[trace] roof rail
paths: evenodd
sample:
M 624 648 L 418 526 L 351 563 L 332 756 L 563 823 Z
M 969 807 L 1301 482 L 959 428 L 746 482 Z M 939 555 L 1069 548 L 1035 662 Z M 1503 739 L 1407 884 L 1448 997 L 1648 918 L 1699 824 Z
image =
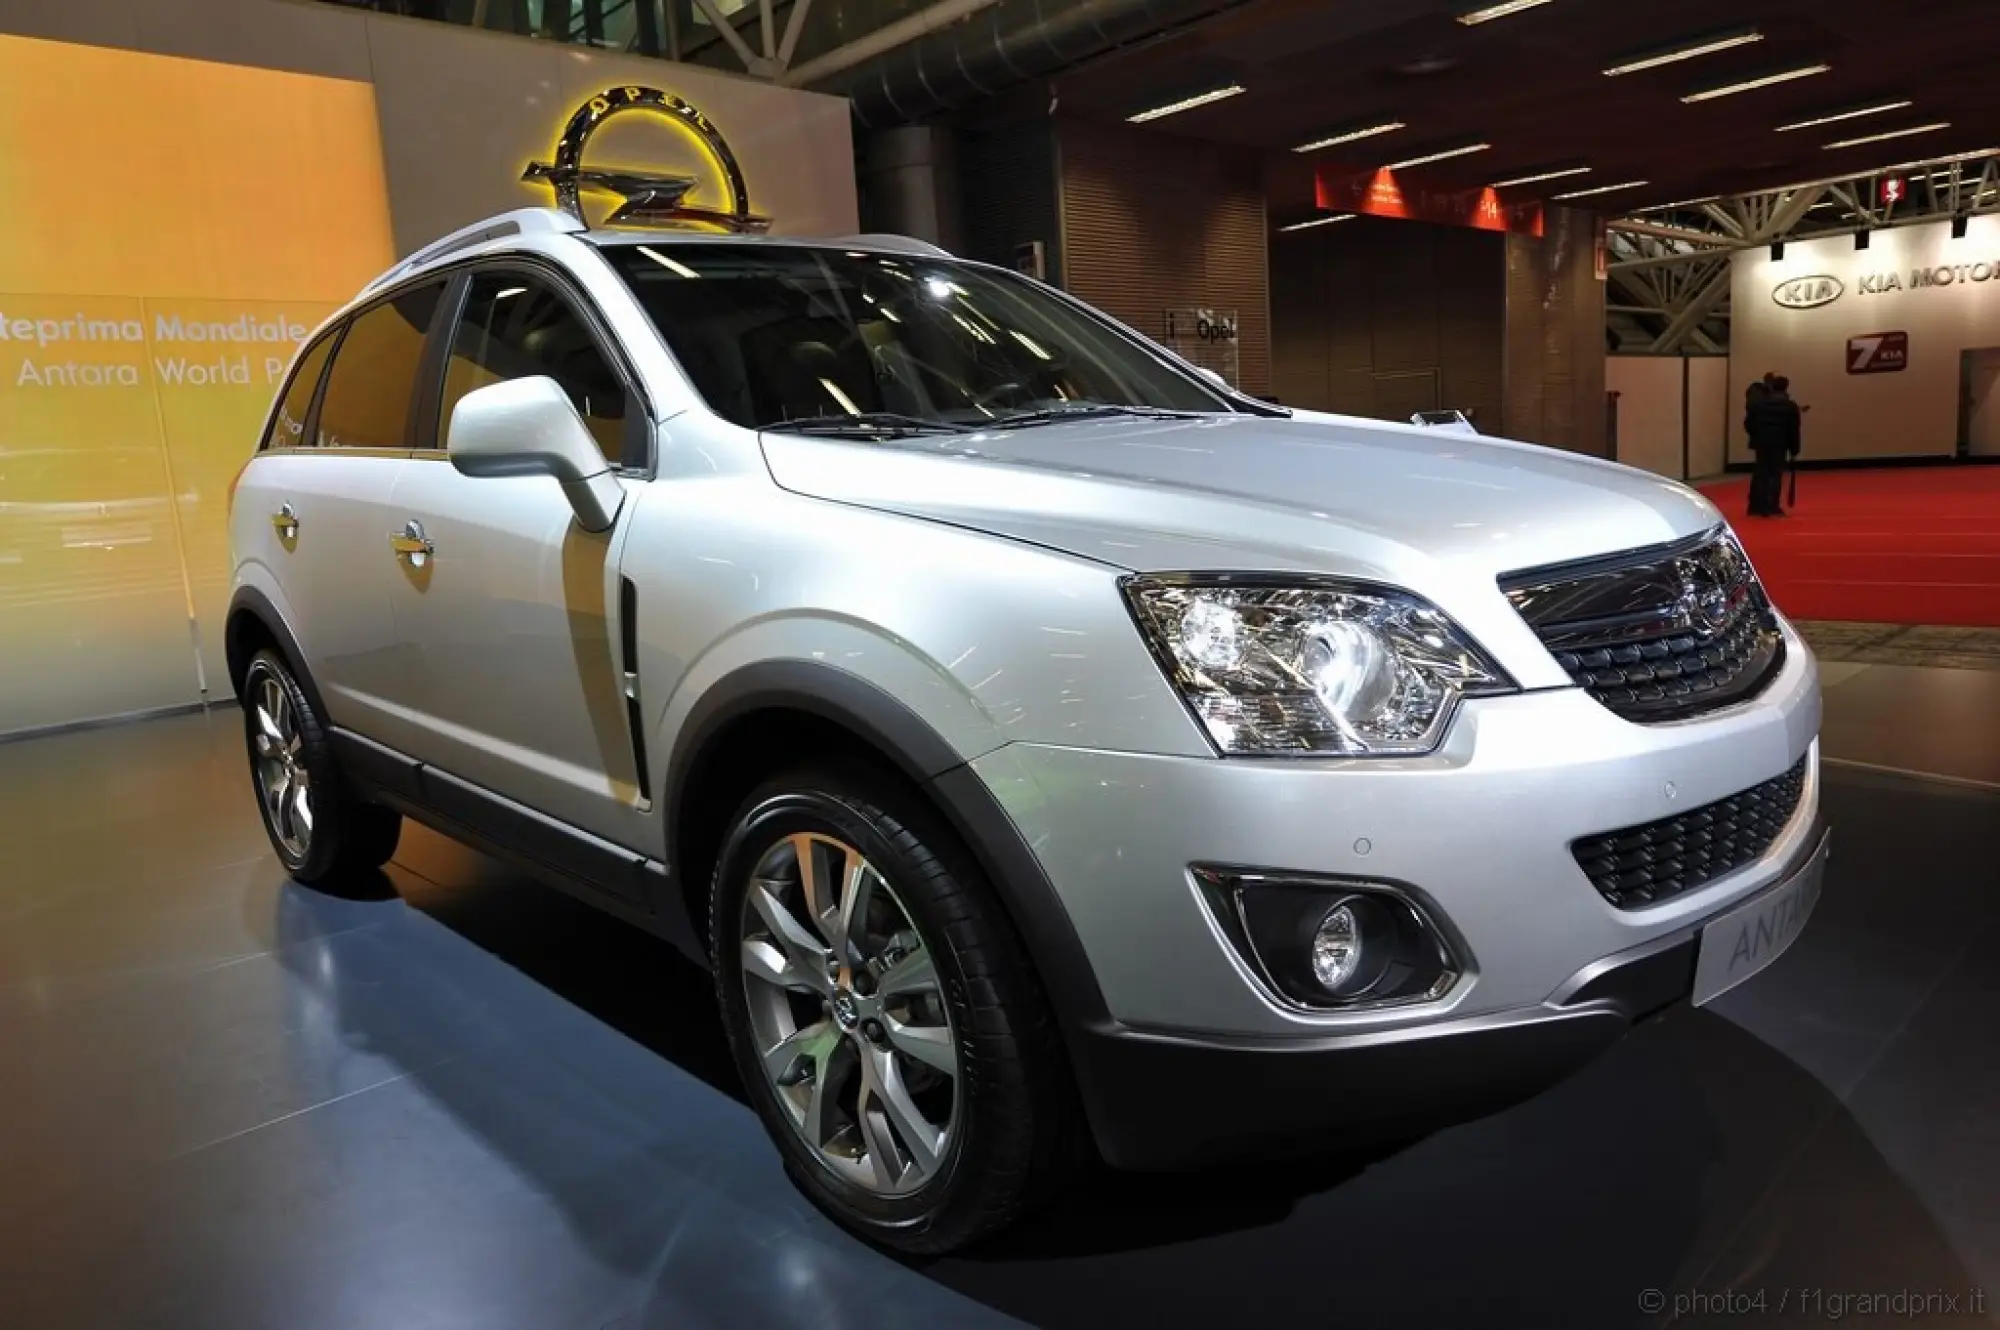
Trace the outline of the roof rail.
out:
M 871 233 L 838 238 L 831 242 L 835 244 L 846 244 L 922 256 L 947 258 L 954 257 L 949 251 L 933 243 L 907 236 L 883 233 Z
M 374 291 L 429 263 L 494 239 L 523 234 L 578 233 L 587 229 L 584 223 L 569 214 L 553 208 L 522 208 L 485 219 L 462 228 L 417 250 L 369 283 L 362 294 Z

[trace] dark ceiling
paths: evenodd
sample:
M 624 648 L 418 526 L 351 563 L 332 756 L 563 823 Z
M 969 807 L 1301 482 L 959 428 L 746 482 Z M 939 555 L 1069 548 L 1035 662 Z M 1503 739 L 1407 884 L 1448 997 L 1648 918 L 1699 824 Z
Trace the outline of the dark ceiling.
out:
M 1312 167 L 1332 164 L 1364 171 L 1398 160 L 1483 140 L 1492 150 L 1408 170 L 1435 188 L 1471 187 L 1566 166 L 1589 165 L 1591 174 L 1506 190 L 1509 201 L 1634 179 L 1649 185 L 1577 203 L 1616 212 L 1685 199 L 1867 173 L 1879 166 L 2000 147 L 2000 0 L 1560 0 L 1473 27 L 1453 17 L 1487 0 L 1256 0 L 1212 19 L 1062 75 L 1056 87 L 1063 113 L 1111 120 L 1233 81 L 1246 93 L 1155 121 L 1158 131 L 1244 146 L 1269 155 L 1272 220 L 1310 215 Z M 1600 71 L 1621 61 L 1748 28 L 1763 33 L 1756 43 L 1615 78 Z M 1682 103 L 1683 94 L 1820 62 L 1832 67 L 1824 74 L 1695 104 Z M 1906 97 L 1910 108 L 1822 127 L 1779 134 L 1780 123 Z M 1407 122 L 1401 131 L 1301 156 L 1289 148 L 1342 130 L 1388 120 Z M 1848 149 L 1826 150 L 1826 142 L 1934 122 L 1951 121 L 1950 129 Z

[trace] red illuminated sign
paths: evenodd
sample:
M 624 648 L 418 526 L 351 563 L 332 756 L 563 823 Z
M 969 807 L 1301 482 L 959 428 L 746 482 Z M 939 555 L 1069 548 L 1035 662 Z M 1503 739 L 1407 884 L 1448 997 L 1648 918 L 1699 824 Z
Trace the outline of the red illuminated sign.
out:
M 1908 367 L 1909 337 L 1907 331 L 1898 330 L 1859 335 L 1849 338 L 1847 344 L 1847 373 L 1852 374 L 1866 374 L 1902 371 Z
M 1907 183 L 1904 178 L 1897 176 L 1883 178 L 1880 184 L 1880 198 L 1883 205 L 1892 205 L 1900 201 L 1907 195 Z
M 1371 174 L 1358 175 L 1322 170 L 1316 174 L 1316 203 L 1321 210 L 1422 221 L 1494 231 L 1539 235 L 1543 235 L 1543 209 L 1539 203 L 1504 204 L 1493 189 L 1444 192 L 1407 187 L 1384 168 Z

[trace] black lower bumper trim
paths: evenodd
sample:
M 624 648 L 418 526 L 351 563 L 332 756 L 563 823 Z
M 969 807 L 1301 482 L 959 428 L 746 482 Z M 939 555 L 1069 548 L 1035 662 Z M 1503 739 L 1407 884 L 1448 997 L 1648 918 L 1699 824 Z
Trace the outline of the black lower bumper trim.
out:
M 1507 1107 L 1550 1087 L 1604 1051 L 1634 1024 L 1686 998 L 1691 990 L 1697 943 L 1692 935 L 1590 974 L 1559 1006 L 1440 1024 L 1434 1027 L 1322 1039 L 1215 1042 L 1125 1029 L 1076 1031 L 1071 1043 L 1077 1074 L 1100 1152 L 1114 1167 L 1139 1170 L 1196 1167 L 1225 1157 L 1288 1155 L 1411 1137 Z

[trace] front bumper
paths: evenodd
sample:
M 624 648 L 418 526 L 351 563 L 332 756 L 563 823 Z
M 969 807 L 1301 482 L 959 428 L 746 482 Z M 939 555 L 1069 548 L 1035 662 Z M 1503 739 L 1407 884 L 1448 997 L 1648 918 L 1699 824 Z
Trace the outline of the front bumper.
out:
M 1012 744 L 977 759 L 970 768 L 1012 822 L 1054 891 L 1111 1020 L 1126 1027 L 1193 1035 L 1298 1038 L 1395 1028 L 1534 1007 L 1586 966 L 1686 928 L 1769 886 L 1802 850 L 1817 814 L 1820 696 L 1812 653 L 1794 638 L 1783 670 L 1754 702 L 1693 721 L 1645 726 L 1622 720 L 1575 687 L 1470 701 L 1439 753 L 1406 761 L 1207 759 Z M 1198 863 L 1395 884 L 1420 898 L 1453 934 L 1469 969 L 1442 1001 L 1375 1012 L 1308 1014 L 1273 1001 L 1224 938 L 1189 872 Z M 1597 893 L 1569 847 L 1576 840 L 1677 815 L 1781 775 L 1807 756 L 1805 789 L 1790 823 L 1759 859 L 1693 892 L 1638 911 L 1616 909 Z
M 1266 1156 L 1383 1139 L 1406 1138 L 1500 1109 L 1545 1090 L 1602 1052 L 1632 1026 L 1690 997 L 1702 938 L 1696 923 L 1584 968 L 1547 1001 L 1524 1010 L 1454 1019 L 1408 1029 L 1310 1039 L 1219 1040 L 1121 1029 L 1084 1029 L 1072 1034 L 1071 1053 L 1100 1153 L 1113 1165 L 1134 1170 L 1188 1167 L 1242 1154 Z M 1777 895 L 1806 874 L 1822 872 L 1830 841 L 1825 826 L 1814 823 L 1799 852 L 1761 895 Z
M 1064 1012 L 1078 1078 L 1100 1146 L 1111 1161 L 1138 1167 L 1240 1141 L 1421 1126 L 1434 1113 L 1450 1121 L 1534 1092 L 1599 1051 L 1634 1021 L 1690 992 L 1701 925 L 1815 866 L 1824 849 L 1817 744 L 1821 702 L 1813 655 L 1787 627 L 1787 664 L 1755 701 L 1695 720 L 1648 726 L 1625 721 L 1573 687 L 1468 702 L 1442 750 L 1422 759 L 1382 761 L 1197 759 L 1013 744 L 977 759 L 966 774 L 992 795 L 1050 889 L 1047 907 L 1074 935 L 1069 974 L 1047 974 L 1052 992 L 1101 994 L 1101 1008 Z M 1381 1009 L 1314 1013 L 1276 1001 L 1226 939 L 1189 871 L 1197 863 L 1394 884 L 1444 925 L 1466 970 L 1441 1000 Z M 1793 816 L 1762 857 L 1695 890 L 1645 909 L 1619 910 L 1597 893 L 1569 847 L 1577 840 L 1653 822 L 1723 799 L 1788 771 L 1804 757 L 1806 782 Z

